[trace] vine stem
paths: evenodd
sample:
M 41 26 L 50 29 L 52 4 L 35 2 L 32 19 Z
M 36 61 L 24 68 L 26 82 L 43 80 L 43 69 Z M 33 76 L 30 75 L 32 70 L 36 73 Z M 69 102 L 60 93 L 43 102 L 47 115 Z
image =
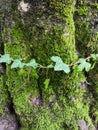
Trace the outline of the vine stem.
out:
M 38 69 L 39 72 L 40 69 L 44 69 L 48 70 L 49 68 L 49 67 L 42 65 L 38 63 L 38 67 L 37 65 Z M 78 61 L 74 63 L 74 62 L 68 65 L 70 67 L 75 66 L 79 64 L 80 64 L 79 59 Z M 93 58 L 91 55 L 85 58 L 82 58 L 86 61 L 88 61 L 92 58 Z M 11 61 L 14 62 L 13 58 L 11 58 Z M 1 57 L 4 55 L 0 54 L 0 58 Z M 98 55 L 97 53 L 96 56 L 97 55 Z M 6 63 L 6 62 L 5 61 L 5 63 Z M 97 56 L 97 57 L 98 57 L 98 56 Z
M 81 62 L 78 61 L 74 63 L 71 63 L 69 66 L 71 67 L 79 64 Z M 85 61 L 90 60 L 91 56 L 87 56 L 89 57 L 85 58 Z
M 39 68 L 46 69 L 47 69 L 47 67 L 40 64 L 39 63 Z

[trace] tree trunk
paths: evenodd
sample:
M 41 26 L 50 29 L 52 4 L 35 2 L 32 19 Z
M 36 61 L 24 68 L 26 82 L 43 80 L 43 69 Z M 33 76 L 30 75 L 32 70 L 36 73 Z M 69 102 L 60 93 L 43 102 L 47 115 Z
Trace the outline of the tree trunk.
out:
M 79 2 L 75 0 L 68 0 L 60 2 L 59 0 L 46 0 L 45 2 L 42 0 L 31 1 L 33 0 L 25 1 L 27 0 L 18 2 L 10 0 L 10 4 L 3 14 L 4 14 L 4 21 L 5 21 L 3 33 L 4 48 L 4 52 L 9 54 L 15 59 L 21 58 L 25 62 L 29 62 L 30 59 L 34 58 L 39 63 L 46 66 L 51 64 L 51 56 L 57 56 L 61 57 L 64 62 L 68 64 L 75 63 L 78 59 L 78 57 L 86 57 L 96 49 L 97 53 L 97 34 L 95 37 L 95 30 L 92 30 L 89 24 L 92 20 L 94 15 L 93 15 L 92 11 L 96 15 L 97 6 L 96 2 L 82 1 Z M 39 68 L 35 70 L 31 68 L 26 66 L 22 69 L 11 69 L 10 65 L 6 65 L 6 72 L 3 85 L 1 80 L 0 89 L 3 91 L 4 95 L 2 93 L 1 102 L 4 97 L 4 103 L 0 109 L 0 114 L 5 107 L 5 104 L 7 104 L 7 99 L 11 101 L 12 107 L 21 127 L 21 130 L 85 130 L 92 130 L 96 129 L 97 125 L 97 99 L 97 87 L 93 88 L 91 86 L 87 86 L 86 82 L 87 78 L 91 83 L 95 82 L 96 86 L 98 81 L 96 79 L 92 78 L 92 74 L 96 73 L 97 78 L 96 66 L 94 71 L 87 74 L 73 70 L 72 70 L 70 74 L 66 74 L 63 72 L 56 72 L 52 69 Z M 92 13 L 91 20 L 88 16 L 89 13 Z M 96 106 L 91 110 L 93 106 L 92 102 L 96 104 Z M 91 36 L 92 38 L 95 41 L 91 41 Z M 8 97 L 6 98 L 7 93 L 9 93 Z M 93 10 L 92 6 L 96 7 Z M 5 94 L 5 90 L 8 92 Z M 94 101 L 91 100 L 94 99 Z
M 82 57 L 86 57 L 93 53 L 98 53 L 98 1 L 87 0 L 85 1 L 77 1 L 77 2 L 76 6 L 77 10 L 75 14 L 75 19 L 76 33 L 76 43 L 77 49 L 79 52 L 79 56 Z M 98 105 L 97 101 L 98 97 L 98 87 L 97 89 L 98 83 L 98 69 L 97 64 L 96 64 L 93 69 L 89 73 L 85 73 L 86 78 L 89 83 L 87 91 L 88 95 L 88 96 L 90 99 L 89 108 L 89 112 L 90 116 L 98 130 Z

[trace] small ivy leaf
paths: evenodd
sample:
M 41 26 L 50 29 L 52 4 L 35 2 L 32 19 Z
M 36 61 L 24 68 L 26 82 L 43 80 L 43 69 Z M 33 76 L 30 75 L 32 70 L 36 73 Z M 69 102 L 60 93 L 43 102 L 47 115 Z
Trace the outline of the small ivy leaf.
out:
M 98 59 L 98 54 L 91 54 L 91 58 L 95 61 L 97 61 Z
M 25 64 L 20 61 L 22 60 L 17 59 L 15 60 L 14 61 L 11 66 L 11 70 L 13 68 L 23 68 L 23 67 Z
M 87 63 L 86 60 L 82 58 L 80 58 L 78 62 L 80 63 L 78 66 L 78 70 L 81 71 L 82 71 L 84 68 L 86 72 L 87 71 L 88 73 L 89 69 L 90 71 L 91 65 L 88 61 Z
M 85 67 L 85 61 L 86 63 L 85 59 L 81 58 L 77 61 L 81 64 L 78 65 L 78 71 L 82 71 Z
M 91 54 L 91 58 L 93 58 L 93 60 L 96 60 L 97 58 L 96 54 Z
M 78 62 L 83 64 L 84 63 L 87 61 L 83 58 L 80 58 L 78 61 Z
M 62 67 L 63 67 L 63 71 L 66 73 L 69 73 L 71 71 L 69 65 L 65 64 L 63 64 Z
M 38 66 L 38 64 L 35 59 L 31 59 L 31 61 L 25 65 L 28 66 L 33 67 L 35 70 Z
M 46 67 L 48 68 L 53 68 L 55 67 L 51 64 Z
M 51 59 L 52 61 L 56 62 L 55 67 L 54 65 L 54 70 L 57 71 L 64 71 L 65 73 L 69 73 L 70 71 L 70 67 L 66 64 L 64 63 L 60 57 L 56 56 L 52 56 Z
M 61 58 L 57 56 L 53 56 L 52 55 L 51 60 L 57 63 L 62 63 L 63 62 Z
M 10 64 L 12 60 L 12 59 L 9 54 L 4 54 L 6 55 L 2 55 L 0 58 L 0 63 L 5 63 Z
M 50 82 L 50 79 L 48 78 L 44 81 L 45 89 L 49 88 L 48 87 Z
M 70 72 L 70 68 L 67 64 L 63 63 L 59 64 L 60 63 L 56 63 L 54 69 L 56 71 L 64 71 L 65 73 L 69 73 Z
M 88 62 L 85 63 L 85 69 L 87 73 L 90 69 L 91 67 L 91 64 Z

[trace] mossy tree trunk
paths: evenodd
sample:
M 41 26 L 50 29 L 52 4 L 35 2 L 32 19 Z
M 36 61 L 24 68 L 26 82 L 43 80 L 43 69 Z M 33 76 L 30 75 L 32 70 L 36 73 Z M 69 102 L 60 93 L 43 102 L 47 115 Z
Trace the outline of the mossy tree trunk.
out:
M 80 0 L 82 1 L 77 1 L 77 2 L 76 6 L 77 10 L 75 14 L 75 19 L 76 33 L 76 40 L 77 50 L 78 50 L 80 54 L 78 55 L 81 57 L 86 57 L 93 53 L 98 53 L 98 1 L 86 0 L 84 1 Z M 96 64 L 96 65 L 89 73 L 85 73 L 85 77 L 86 76 L 89 83 L 88 90 L 88 97 L 91 97 L 90 104 L 90 116 L 93 120 L 95 127 L 96 125 L 98 130 L 98 102 L 97 104 L 98 94 L 98 64 Z
M 7 91 L 10 93 L 14 110 L 18 117 L 21 125 L 21 130 L 76 130 L 80 129 L 83 130 L 83 123 L 85 124 L 85 128 L 90 130 L 94 129 L 93 123 L 89 113 L 90 113 L 90 100 L 92 93 L 88 94 L 88 89 L 86 86 L 84 87 L 86 79 L 84 73 L 81 73 L 74 70 L 68 75 L 62 72 L 55 72 L 51 69 L 47 71 L 47 70 L 41 68 L 37 70 L 33 70 L 32 68 L 26 67 L 23 69 L 12 69 L 7 64 L 6 69 L 6 81 Z M 75 9 L 80 11 L 82 10 L 83 16 L 86 9 L 86 2 L 81 1 L 79 4 L 76 0 L 68 0 L 60 2 L 59 0 L 41 1 L 35 1 L 37 2 L 32 1 L 15 3 L 13 1 L 11 7 L 12 13 L 6 17 L 5 21 L 6 21 L 3 34 L 4 46 L 4 53 L 8 53 L 15 59 L 22 58 L 24 62 L 28 62 L 30 59 L 35 58 L 37 62 L 43 65 L 49 65 L 51 62 L 50 58 L 55 55 L 61 57 L 65 63 L 69 64 L 78 60 L 77 50 L 81 50 L 84 44 L 81 43 L 86 43 L 89 41 L 88 35 L 91 34 L 87 29 L 87 34 L 84 39 L 85 29 L 84 27 L 82 38 L 80 37 L 84 22 L 80 22 L 80 15 L 75 15 Z M 49 86 L 45 85 L 45 81 L 50 81 L 48 85 Z M 23 8 L 23 3 L 29 8 Z M 87 52 L 84 50 L 83 52 L 81 51 L 82 55 Z M 80 6 L 82 2 L 83 10 Z M 78 19 L 74 20 L 74 15 Z M 75 24 L 76 26 L 76 32 L 75 29 Z M 92 42 L 89 44 L 92 45 Z M 84 19 L 84 17 L 81 18 Z

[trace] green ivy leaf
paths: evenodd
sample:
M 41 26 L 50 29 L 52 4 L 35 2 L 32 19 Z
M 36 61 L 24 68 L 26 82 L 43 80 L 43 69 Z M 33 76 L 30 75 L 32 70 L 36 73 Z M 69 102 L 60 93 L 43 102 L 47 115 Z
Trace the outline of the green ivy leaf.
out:
M 35 70 L 38 66 L 38 64 L 35 59 L 31 59 L 31 61 L 25 65 L 28 66 L 33 67 Z
M 11 66 L 11 70 L 13 68 L 23 68 L 25 64 L 21 62 L 21 60 L 20 59 L 16 59 L 16 61 L 15 59 Z
M 70 72 L 70 68 L 67 64 L 63 63 L 58 64 L 60 63 L 56 63 L 54 67 L 54 70 L 57 71 L 64 71 L 65 73 L 69 73 Z
M 96 59 L 96 54 L 91 54 L 91 57 L 95 59 Z
M 52 56 L 51 59 L 52 61 L 56 62 L 55 67 L 54 65 L 54 70 L 57 71 L 64 71 L 65 73 L 69 73 L 70 71 L 70 67 L 66 64 L 64 63 L 60 57 L 56 56 Z
M 86 62 L 85 67 L 86 72 L 88 72 L 90 70 L 91 66 L 92 65 L 88 62 Z
M 85 59 L 81 58 L 80 58 L 78 62 L 80 63 L 78 66 L 78 70 L 81 71 L 85 68 L 85 61 L 86 63 Z
M 2 55 L 0 58 L 0 63 L 5 63 L 10 64 L 12 60 L 12 59 L 9 54 L 4 54 L 6 55 Z
M 80 58 L 78 62 L 80 63 L 78 66 L 78 70 L 81 71 L 82 71 L 84 68 L 86 72 L 87 71 L 88 73 L 89 69 L 90 71 L 91 65 L 88 61 L 87 63 L 86 60 L 82 58 Z
M 63 62 L 61 58 L 57 56 L 53 56 L 52 55 L 51 60 L 57 63 L 62 63 Z
M 91 59 L 92 57 L 94 61 L 98 60 L 98 54 L 91 54 Z

